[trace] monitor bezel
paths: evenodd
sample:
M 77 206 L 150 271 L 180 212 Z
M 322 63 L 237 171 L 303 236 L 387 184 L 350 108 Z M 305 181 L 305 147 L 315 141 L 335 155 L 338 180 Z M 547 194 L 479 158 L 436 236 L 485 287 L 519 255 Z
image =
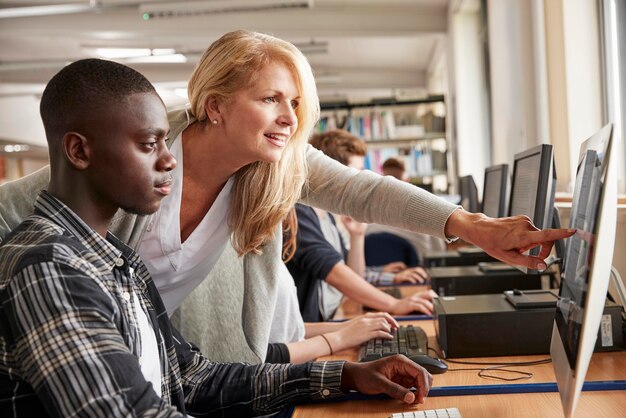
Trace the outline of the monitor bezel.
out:
M 613 149 L 616 141 L 613 137 L 612 125 L 608 124 L 581 145 L 581 150 L 579 156 L 579 164 L 588 149 L 598 149 L 605 138 L 606 142 L 601 188 L 594 229 L 594 247 L 590 255 L 587 291 L 575 365 L 575 369 L 572 369 L 556 322 L 556 314 L 554 319 L 550 352 L 565 417 L 571 417 L 575 410 L 594 349 L 603 312 L 610 278 L 610 271 L 612 263 L 615 238 L 615 227 L 617 219 L 617 172 Z
M 542 144 L 516 154 L 515 153 L 511 179 L 511 185 L 509 197 L 508 212 L 508 216 L 520 215 L 512 213 L 513 205 L 513 200 L 515 196 L 515 181 L 518 170 L 518 163 L 522 160 L 537 154 L 540 154 L 540 165 L 538 183 L 535 195 L 535 204 L 533 216 L 531 220 L 536 227 L 540 229 L 551 228 L 553 224 L 553 212 L 556 189 L 556 173 L 553 152 L 553 146 L 549 144 Z M 515 266 L 520 270 L 529 274 L 535 274 L 539 271 L 522 266 Z M 536 247 L 528 251 L 527 254 L 534 255 L 539 255 L 540 248 Z
M 461 197 L 461 201 L 460 203 L 462 206 L 463 198 L 463 194 L 462 192 L 464 188 L 463 183 L 465 181 L 470 181 L 470 186 L 469 203 L 467 208 L 463 208 L 469 212 L 476 213 L 481 210 L 481 203 L 479 199 L 477 186 L 474 180 L 472 175 L 467 175 L 465 176 L 459 177 L 459 189 Z
M 504 217 L 507 213 L 507 208 L 506 206 L 507 202 L 508 180 L 508 164 L 499 164 L 488 167 L 485 169 L 483 185 L 483 195 L 481 205 L 481 212 L 485 213 L 484 207 L 487 190 L 487 181 L 490 174 L 497 171 L 501 171 L 501 181 L 499 187 L 498 211 L 497 217 Z

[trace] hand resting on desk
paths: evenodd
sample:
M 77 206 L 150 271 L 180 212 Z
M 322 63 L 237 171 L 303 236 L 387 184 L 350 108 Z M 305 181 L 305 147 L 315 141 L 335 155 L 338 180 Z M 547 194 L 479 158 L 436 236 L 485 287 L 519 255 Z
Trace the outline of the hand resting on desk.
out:
M 383 266 L 382 271 L 388 273 L 393 273 L 394 275 L 393 281 L 397 284 L 404 283 L 420 284 L 424 283 L 429 279 L 429 275 L 423 267 L 419 266 L 413 267 L 408 267 L 403 261 L 394 261 Z
M 356 390 L 364 394 L 376 394 L 385 393 L 393 398 L 410 404 L 415 402 L 423 404 L 432 384 L 432 375 L 422 367 L 402 355 L 397 355 L 370 362 L 362 363 L 346 362 L 342 374 L 341 388 L 345 390 Z M 415 394 L 409 389 L 416 387 Z
M 398 284 L 403 283 L 422 284 L 429 280 L 429 275 L 423 267 L 418 266 L 405 269 L 395 274 L 394 279 L 394 283 Z
M 395 261 L 387 264 L 383 266 L 382 270 L 383 272 L 392 273 L 398 273 L 406 269 L 407 269 L 407 265 L 404 262 L 400 261 Z

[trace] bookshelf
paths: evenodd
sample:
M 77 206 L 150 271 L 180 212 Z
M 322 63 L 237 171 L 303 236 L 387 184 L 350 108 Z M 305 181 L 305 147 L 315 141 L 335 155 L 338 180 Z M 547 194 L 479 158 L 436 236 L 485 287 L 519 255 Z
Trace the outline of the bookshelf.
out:
M 413 184 L 422 185 L 438 193 L 447 193 L 450 181 L 447 167 L 451 157 L 445 131 L 445 101 L 443 96 L 430 96 L 424 99 L 407 101 L 398 101 L 394 99 L 378 100 L 366 103 L 321 103 L 321 117 L 315 132 L 322 132 L 337 128 L 345 129 L 362 138 L 369 145 L 365 163 L 366 168 L 380 173 L 382 164 L 387 158 L 396 157 L 404 160 L 408 177 Z

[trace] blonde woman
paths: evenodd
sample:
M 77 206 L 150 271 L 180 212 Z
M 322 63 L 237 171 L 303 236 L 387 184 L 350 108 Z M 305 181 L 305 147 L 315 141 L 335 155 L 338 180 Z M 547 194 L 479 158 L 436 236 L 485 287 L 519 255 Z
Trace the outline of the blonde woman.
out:
M 168 145 L 179 164 L 174 172 L 170 198 L 164 199 L 160 211 L 153 215 L 133 215 L 120 210 L 111 222 L 110 231 L 137 250 L 148 266 L 170 315 L 192 290 L 207 277 L 231 237 L 234 248 L 241 257 L 243 289 L 241 300 L 226 300 L 217 295 L 212 303 L 221 307 L 241 306 L 240 321 L 245 343 L 237 347 L 239 360 L 261 362 L 266 359 L 269 332 L 276 305 L 278 270 L 284 267 L 281 260 L 281 222 L 297 201 L 326 210 L 351 216 L 360 221 L 387 224 L 444 238 L 459 237 L 484 249 L 493 256 L 510 263 L 540 268 L 555 239 L 570 235 L 570 231 L 538 231 L 526 217 L 493 219 L 470 213 L 401 182 L 345 167 L 306 145 L 308 136 L 319 114 L 319 105 L 312 70 L 305 57 L 292 44 L 268 35 L 245 31 L 234 31 L 226 34 L 212 44 L 200 60 L 189 82 L 190 108 L 169 114 L 171 130 Z M 18 181 L 0 186 L 0 233 L 2 237 L 31 212 L 37 193 L 47 187 L 50 171 L 46 168 Z M 212 341 L 220 342 L 235 327 L 208 319 L 207 329 Z M 543 244 L 543 250 L 539 257 L 523 256 L 519 250 Z

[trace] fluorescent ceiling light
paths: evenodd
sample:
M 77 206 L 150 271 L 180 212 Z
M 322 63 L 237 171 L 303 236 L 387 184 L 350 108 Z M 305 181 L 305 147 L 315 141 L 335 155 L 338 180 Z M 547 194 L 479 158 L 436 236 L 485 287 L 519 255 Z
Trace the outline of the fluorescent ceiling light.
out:
M 0 9 L 0 18 L 17 18 L 24 17 L 45 16 L 61 14 L 83 13 L 96 10 L 97 8 L 88 4 L 59 4 L 55 5 L 34 6 L 26 7 L 4 8 Z
M 293 44 L 305 55 L 318 54 L 328 54 L 328 41 L 319 41 L 311 40 L 310 42 L 304 43 L 297 43 Z
M 17 144 L 13 145 L 12 144 L 8 145 L 4 145 L 3 150 L 4 148 L 4 152 L 9 153 L 24 152 L 30 150 L 30 146 L 22 144 Z
M 96 52 L 100 57 L 110 59 L 130 58 L 137 57 L 144 57 L 176 54 L 175 49 L 143 48 L 97 48 Z
M 158 55 L 153 55 L 133 57 L 128 58 L 123 60 L 124 63 L 186 63 L 187 59 L 185 55 L 181 54 L 173 53 L 174 54 Z
M 212 0 L 210 1 L 195 1 L 147 3 L 141 4 L 139 8 L 144 20 L 155 18 L 180 17 L 197 15 L 223 13 L 246 12 L 251 12 L 269 10 L 299 8 L 311 8 L 313 5 L 313 0 Z

